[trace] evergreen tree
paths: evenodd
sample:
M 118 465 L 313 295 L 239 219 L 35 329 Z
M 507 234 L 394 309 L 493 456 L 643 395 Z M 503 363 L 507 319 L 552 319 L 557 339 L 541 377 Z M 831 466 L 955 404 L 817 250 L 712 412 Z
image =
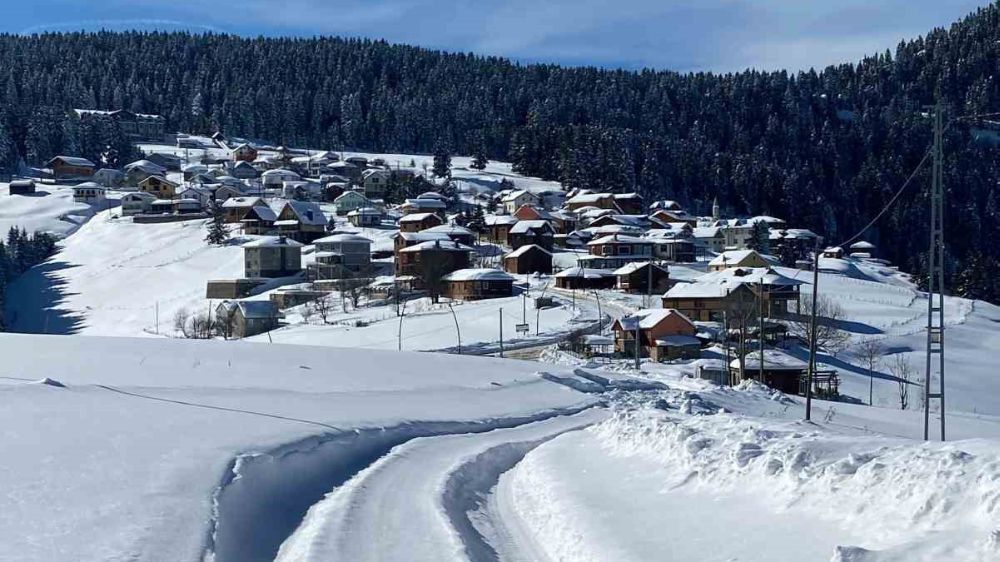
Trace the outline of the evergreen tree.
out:
M 432 173 L 438 178 L 451 178 L 451 156 L 443 143 L 439 143 L 438 147 L 435 149 L 433 161 Z
M 748 241 L 748 248 L 763 254 L 770 254 L 770 230 L 768 224 L 762 221 L 758 221 L 753 224 L 752 228 L 751 237 Z
M 221 205 L 214 201 L 211 205 L 211 222 L 209 223 L 208 232 L 205 239 L 210 245 L 224 245 L 229 238 L 229 231 L 225 221 L 225 214 Z

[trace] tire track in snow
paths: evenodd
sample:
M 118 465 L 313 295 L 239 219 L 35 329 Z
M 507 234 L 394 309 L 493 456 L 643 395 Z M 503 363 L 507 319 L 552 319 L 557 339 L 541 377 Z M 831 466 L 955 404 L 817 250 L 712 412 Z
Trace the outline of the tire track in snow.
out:
M 404 560 L 409 562 L 454 560 L 458 561 L 493 562 L 500 558 L 490 539 L 498 535 L 490 533 L 482 523 L 474 521 L 502 473 L 510 469 L 532 448 L 558 435 L 588 426 L 607 417 L 604 410 L 591 410 L 572 416 L 551 416 L 547 419 L 486 432 L 431 436 L 410 440 L 377 459 L 314 505 L 296 531 L 281 547 L 277 560 L 281 562 L 305 562 L 325 560 L 350 560 L 354 562 Z

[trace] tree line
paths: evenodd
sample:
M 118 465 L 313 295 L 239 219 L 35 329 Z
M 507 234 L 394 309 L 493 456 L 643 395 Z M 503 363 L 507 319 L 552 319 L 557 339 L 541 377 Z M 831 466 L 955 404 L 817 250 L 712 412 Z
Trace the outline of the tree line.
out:
M 0 166 L 35 165 L 58 152 L 76 152 L 111 166 L 120 163 L 129 149 L 112 125 L 83 130 L 69 108 L 126 109 L 165 116 L 169 131 L 215 132 L 289 145 L 348 150 L 465 154 L 511 161 L 519 172 L 563 182 L 564 186 L 639 192 L 650 199 L 667 198 L 683 201 L 693 212 L 707 213 L 715 197 L 729 215 L 770 214 L 818 232 L 834 243 L 849 237 L 879 211 L 924 156 L 932 135 L 925 106 L 941 99 L 952 116 L 1000 112 L 996 70 L 1000 65 L 1000 7 L 995 3 L 952 25 L 855 62 L 800 72 L 681 73 L 652 70 L 633 71 L 518 64 L 502 58 L 448 53 L 366 39 L 314 38 L 247 38 L 211 34 L 112 32 L 0 36 L 0 66 L 6 79 L 0 104 Z M 1000 135 L 988 118 L 953 123 L 946 134 L 948 277 L 953 290 L 965 296 L 999 300 L 1000 247 L 989 240 L 1000 225 L 997 151 Z M 929 170 L 925 168 L 883 221 L 864 236 L 880 246 L 879 253 L 908 271 L 921 273 L 926 249 Z

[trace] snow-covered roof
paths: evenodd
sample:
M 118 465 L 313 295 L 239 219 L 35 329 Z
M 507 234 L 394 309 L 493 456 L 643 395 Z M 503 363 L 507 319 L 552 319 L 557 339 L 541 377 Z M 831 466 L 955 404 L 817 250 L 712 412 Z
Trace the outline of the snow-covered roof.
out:
M 529 245 L 524 245 L 506 254 L 503 258 L 516 258 L 521 256 L 531 250 L 540 250 L 546 254 L 551 255 L 551 253 L 540 246 L 533 244 L 527 244 Z
M 550 224 L 544 220 L 523 220 L 517 222 L 510 230 L 510 234 L 524 234 L 534 230 L 542 229 L 550 232 L 553 230 Z
M 722 236 L 722 230 L 720 227 L 712 226 L 710 227 L 696 227 L 692 229 L 692 236 L 699 239 L 714 238 Z
M 430 192 L 425 192 L 418 195 L 416 199 L 427 199 L 446 200 L 447 198 L 443 195 L 437 192 L 429 191 Z
M 525 196 L 529 196 L 534 199 L 538 199 L 535 195 L 526 190 L 519 189 L 517 190 L 511 191 L 503 196 L 500 201 L 504 203 L 516 201 L 517 199 Z
M 649 265 L 667 274 L 667 269 L 657 264 L 648 262 L 631 262 L 615 270 L 614 273 L 617 276 L 629 275 Z
M 443 209 L 447 206 L 445 202 L 438 199 L 423 199 L 417 198 L 415 199 L 407 199 L 403 205 L 422 209 Z
M 500 270 L 483 268 L 471 268 L 457 270 L 442 277 L 442 280 L 449 281 L 514 281 L 514 277 Z
M 145 159 L 142 159 L 129 163 L 122 168 L 127 172 L 136 169 L 140 169 L 144 171 L 156 174 L 163 174 L 167 171 L 165 167 Z
M 613 277 L 615 275 L 610 270 L 602 269 L 583 268 L 579 267 L 573 267 L 564 270 L 556 274 L 555 277 L 560 278 L 565 278 L 570 277 L 588 279 L 597 279 L 609 277 Z
M 875 249 L 876 247 L 875 245 L 869 242 L 865 241 L 859 241 L 851 244 L 850 248 L 853 250 L 867 251 Z
M 275 168 L 277 169 L 267 170 L 262 173 L 262 177 L 269 179 L 275 177 L 289 179 L 301 179 L 300 175 L 294 171 L 283 168 Z
M 649 205 L 649 210 L 681 210 L 682 208 L 680 204 L 675 201 L 671 200 L 658 200 Z
M 638 328 L 643 330 L 655 327 L 670 316 L 676 316 L 682 319 L 694 329 L 694 324 L 687 316 L 674 309 L 643 309 L 617 319 L 615 323 L 625 330 L 635 330 L 638 322 Z
M 222 208 L 245 208 L 257 206 L 262 204 L 262 201 L 260 197 L 231 197 L 222 203 Z
M 591 193 L 587 194 L 583 194 L 577 195 L 567 200 L 566 204 L 593 204 L 609 198 L 614 198 L 614 195 L 610 193 Z
M 467 228 L 455 225 L 438 225 L 438 226 L 427 228 L 422 232 L 441 233 L 451 235 L 475 236 L 473 232 Z
M 517 223 L 518 219 L 511 215 L 488 215 L 484 217 L 484 221 L 487 226 L 510 225 Z
M 706 274 L 689 283 L 677 283 L 663 295 L 667 298 L 720 298 L 742 285 L 756 285 L 761 284 L 771 287 L 791 287 L 803 284 L 803 282 L 781 274 L 770 268 L 732 268 Z
M 394 237 L 400 237 L 409 242 L 416 241 L 420 242 L 432 240 L 450 240 L 449 234 L 438 232 L 429 232 L 425 230 L 418 232 L 399 232 L 394 235 Z
M 636 236 L 632 236 L 619 234 L 610 234 L 612 235 L 603 236 L 588 243 L 588 246 L 594 246 L 598 245 L 619 243 L 626 244 L 636 244 L 647 245 L 651 243 L 648 239 L 641 238 Z
M 773 349 L 764 349 L 764 370 L 778 370 L 801 371 L 805 370 L 808 366 L 805 362 L 794 357 L 782 351 Z M 760 350 L 750 352 L 744 356 L 744 364 L 747 372 L 760 369 Z M 739 358 L 730 361 L 730 367 L 738 369 L 740 366 Z
M 357 191 L 346 191 L 334 198 L 334 203 L 342 201 L 346 199 L 355 198 L 355 199 L 359 198 L 363 200 L 368 201 L 367 197 L 361 193 Z
M 676 334 L 677 335 L 669 335 L 655 340 L 656 346 L 667 347 L 671 347 L 676 346 L 680 347 L 693 346 L 700 346 L 700 340 L 696 337 L 693 336 Z
M 175 187 L 177 187 L 179 184 L 164 177 L 160 175 L 150 175 L 138 183 L 141 185 L 155 180 L 156 181 Z
M 432 240 L 421 242 L 398 251 L 408 253 L 429 250 L 456 251 L 474 251 L 471 247 L 454 242 L 450 240 Z
M 99 190 L 106 191 L 105 187 L 95 182 L 84 182 L 74 186 L 74 190 L 93 189 Z
M 308 201 L 290 200 L 285 202 L 276 210 L 279 214 L 286 208 L 291 208 L 293 212 L 301 224 L 315 226 L 326 225 L 328 220 L 318 203 Z
M 353 210 L 347 213 L 347 217 L 366 215 L 373 216 L 380 216 L 383 214 L 379 210 L 372 207 L 364 207 L 357 209 Z
M 731 265 L 735 266 L 749 259 L 756 258 L 766 263 L 770 261 L 762 255 L 754 250 L 729 250 L 719 254 L 709 262 L 709 266 L 716 266 Z
M 303 244 L 290 238 L 275 236 L 264 236 L 255 240 L 242 244 L 242 248 L 284 247 L 301 247 Z
M 269 300 L 240 300 L 236 301 L 225 301 L 219 305 L 229 311 L 238 308 L 243 316 L 248 319 L 268 319 L 276 317 L 278 312 L 276 305 Z
M 425 212 L 420 213 L 413 213 L 405 215 L 399 219 L 399 223 L 421 222 L 431 217 L 436 217 L 435 213 Z
M 325 243 L 336 243 L 351 242 L 371 244 L 371 240 L 360 235 L 345 233 L 335 234 L 318 239 L 314 241 L 314 244 Z

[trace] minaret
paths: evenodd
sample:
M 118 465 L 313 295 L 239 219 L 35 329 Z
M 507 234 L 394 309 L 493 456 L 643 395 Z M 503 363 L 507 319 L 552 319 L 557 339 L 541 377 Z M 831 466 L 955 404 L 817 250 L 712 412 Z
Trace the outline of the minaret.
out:
M 712 216 L 714 222 L 720 219 L 720 211 L 717 199 L 717 197 L 713 200 L 712 211 Z

